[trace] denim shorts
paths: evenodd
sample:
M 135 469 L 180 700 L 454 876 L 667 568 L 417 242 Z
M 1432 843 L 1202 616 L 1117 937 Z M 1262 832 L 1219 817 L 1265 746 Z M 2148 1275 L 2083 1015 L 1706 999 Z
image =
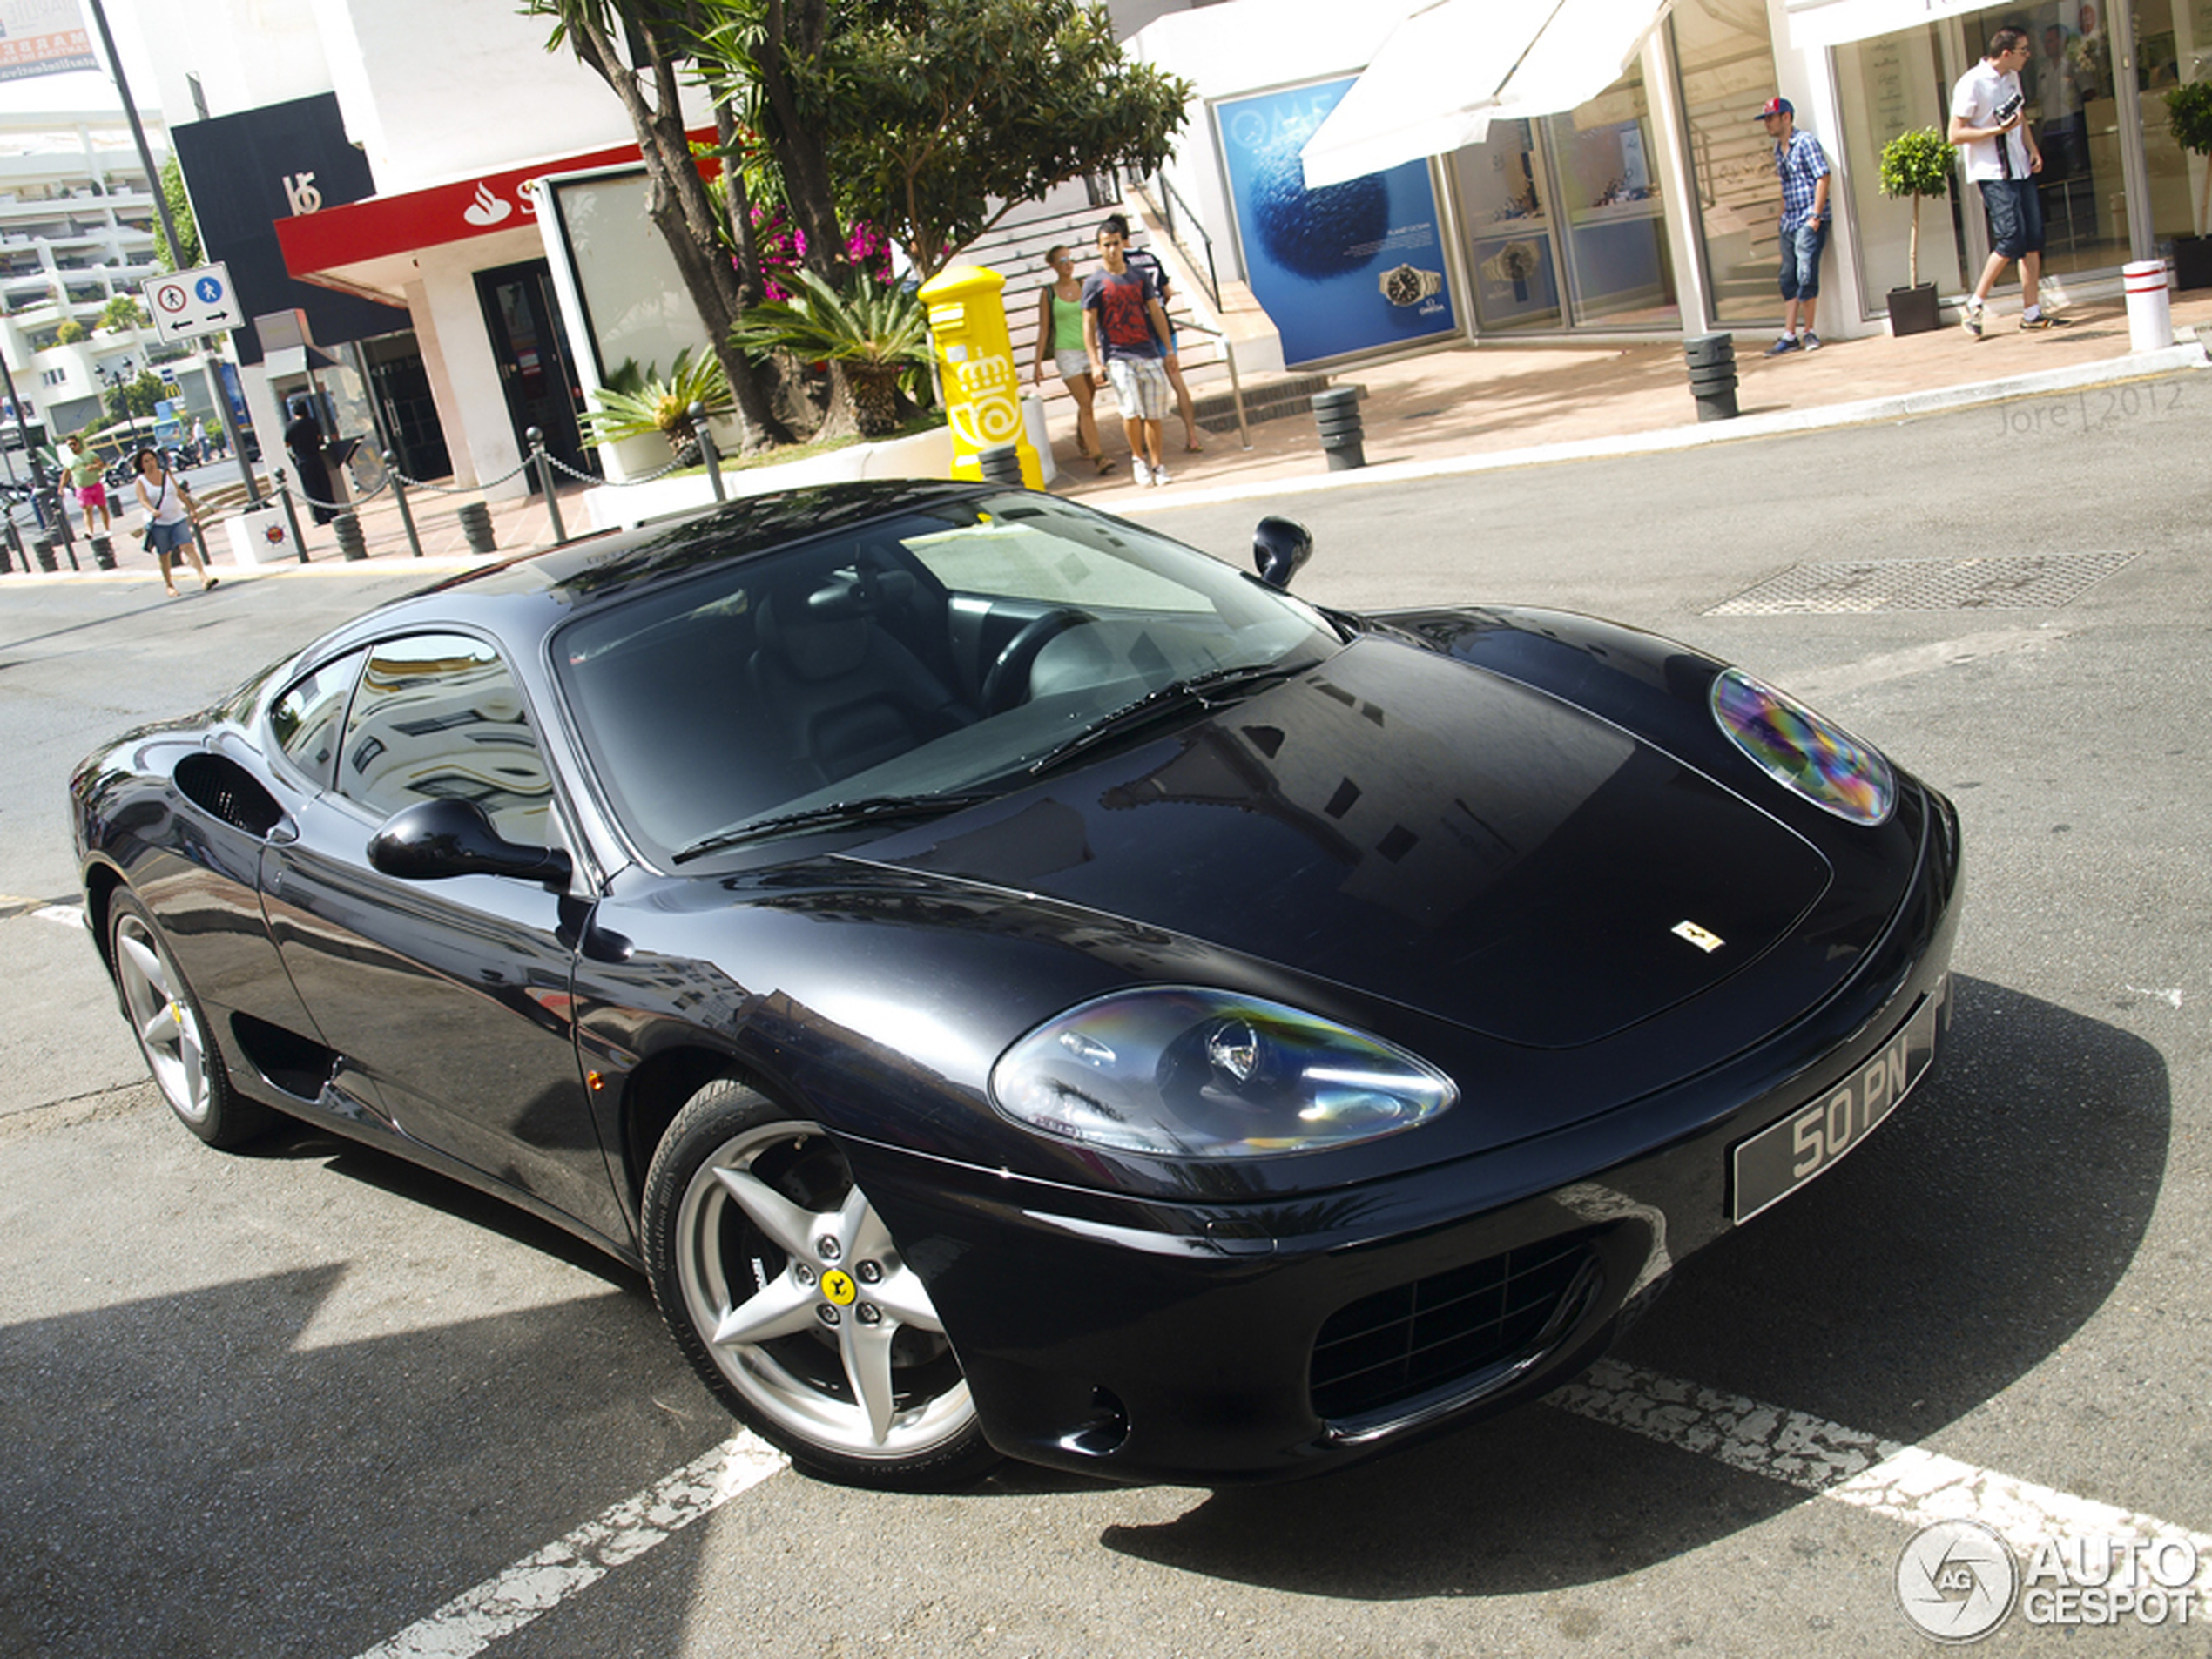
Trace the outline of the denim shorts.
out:
M 188 517 L 168 524 L 155 523 L 147 525 L 145 546 L 149 551 L 160 554 L 181 550 L 192 542 L 192 526 Z
M 1829 221 L 1808 222 L 1792 233 L 1784 233 L 1779 276 L 1781 295 L 1784 300 L 1817 298 L 1819 291 L 1819 265 L 1830 229 Z
M 1979 181 L 1989 224 L 1992 251 L 2006 258 L 2017 260 L 2030 253 L 2041 253 L 2044 244 L 2044 228 L 2040 192 L 2033 179 L 1986 179 Z

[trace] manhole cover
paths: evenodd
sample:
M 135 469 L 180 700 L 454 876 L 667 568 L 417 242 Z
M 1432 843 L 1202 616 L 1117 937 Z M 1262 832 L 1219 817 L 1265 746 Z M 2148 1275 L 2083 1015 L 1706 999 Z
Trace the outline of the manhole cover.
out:
M 2134 559 L 2133 551 L 2063 555 L 2023 555 L 1963 559 L 1831 562 L 1798 565 L 1731 598 L 1704 613 L 1714 616 L 1807 614 L 1858 614 L 1900 610 L 2047 608 L 2064 605 Z

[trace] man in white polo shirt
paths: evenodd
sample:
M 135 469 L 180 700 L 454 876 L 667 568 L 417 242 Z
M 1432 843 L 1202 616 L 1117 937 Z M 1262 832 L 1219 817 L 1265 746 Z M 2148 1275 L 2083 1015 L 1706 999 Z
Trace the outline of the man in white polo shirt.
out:
M 2030 332 L 2065 326 L 2067 320 L 2046 314 L 2039 306 L 2038 287 L 2044 238 L 2040 201 L 2036 178 L 2044 162 L 2026 118 L 2026 103 L 2019 76 L 2032 55 L 2026 30 L 2007 25 L 1992 34 L 1984 60 L 1959 81 L 1952 98 L 1948 139 L 1963 152 L 1968 178 L 1979 185 L 1987 214 L 1992 251 L 1966 308 L 1961 326 L 1975 340 L 1984 337 L 1984 307 L 1991 287 L 2010 261 L 2020 262 L 2023 306 L 2020 327 Z

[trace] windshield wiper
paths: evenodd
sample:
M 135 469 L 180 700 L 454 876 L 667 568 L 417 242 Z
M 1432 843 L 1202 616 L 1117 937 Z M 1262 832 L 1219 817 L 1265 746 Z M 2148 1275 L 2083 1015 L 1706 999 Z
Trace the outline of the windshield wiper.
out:
M 671 862 L 679 865 L 710 853 L 754 840 L 809 828 L 840 826 L 899 818 L 933 816 L 992 799 L 981 792 L 873 796 L 836 802 L 747 821 L 697 841 L 675 854 Z
M 1027 768 L 1032 775 L 1040 773 L 1118 733 L 1192 702 L 1206 706 L 1233 693 L 1246 693 L 1296 676 L 1312 664 L 1302 663 L 1293 665 L 1277 663 L 1227 667 L 1180 679 L 1149 692 L 1106 714 L 1044 753 Z

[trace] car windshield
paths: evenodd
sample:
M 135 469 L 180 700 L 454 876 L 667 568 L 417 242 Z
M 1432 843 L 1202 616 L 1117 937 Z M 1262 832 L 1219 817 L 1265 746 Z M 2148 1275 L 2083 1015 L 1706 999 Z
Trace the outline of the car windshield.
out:
M 854 823 L 951 807 L 1028 781 L 1028 769 L 1105 745 L 1172 711 L 1184 686 L 1201 703 L 1272 682 L 1258 670 L 1298 671 L 1332 654 L 1342 637 L 1314 609 L 1213 558 L 1118 520 L 1030 494 L 961 500 L 728 563 L 698 577 L 593 610 L 553 639 L 555 672 L 610 803 L 645 855 L 660 865 L 838 823 L 846 805 Z

